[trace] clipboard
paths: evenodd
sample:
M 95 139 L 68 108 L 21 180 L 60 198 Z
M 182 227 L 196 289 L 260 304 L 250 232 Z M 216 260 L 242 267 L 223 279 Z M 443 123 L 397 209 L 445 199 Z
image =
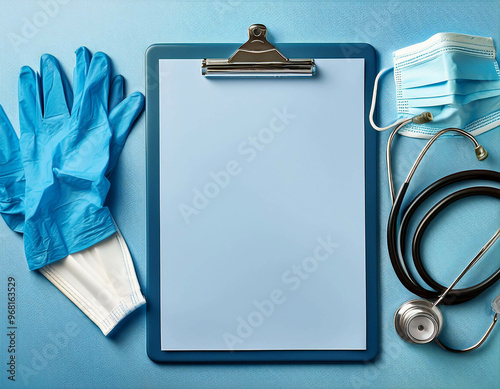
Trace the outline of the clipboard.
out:
M 147 354 L 153 361 L 178 363 L 307 362 L 363 361 L 373 359 L 378 351 L 376 168 L 376 132 L 369 126 L 368 115 L 375 72 L 375 51 L 369 44 L 272 44 L 267 41 L 267 29 L 263 24 L 249 27 L 249 41 L 242 46 L 237 44 L 159 44 L 151 46 L 146 53 L 147 251 Z

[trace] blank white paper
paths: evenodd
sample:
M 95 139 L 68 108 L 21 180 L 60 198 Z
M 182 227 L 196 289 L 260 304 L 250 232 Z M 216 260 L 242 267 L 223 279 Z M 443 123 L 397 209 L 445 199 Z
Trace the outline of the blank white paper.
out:
M 161 350 L 366 350 L 365 198 L 364 177 L 364 59 L 316 59 L 318 74 L 313 78 L 231 79 L 206 79 L 200 72 L 201 60 L 160 60 L 160 189 L 161 251 Z

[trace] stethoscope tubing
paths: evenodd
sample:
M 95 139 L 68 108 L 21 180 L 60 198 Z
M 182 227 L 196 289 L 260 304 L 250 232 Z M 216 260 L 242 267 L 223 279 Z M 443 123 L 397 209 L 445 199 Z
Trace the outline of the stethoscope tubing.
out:
M 454 128 L 449 128 L 442 130 L 432 137 L 424 147 L 412 167 L 405 181 L 395 196 L 391 164 L 391 144 L 398 130 L 413 119 L 407 119 L 396 126 L 389 138 L 386 152 L 389 189 L 393 202 L 387 225 L 387 242 L 390 260 L 396 274 L 402 284 L 411 292 L 425 299 L 435 300 L 448 305 L 459 304 L 473 299 L 500 280 L 500 268 L 480 283 L 466 288 L 449 290 L 434 280 L 426 270 L 422 260 L 420 248 L 422 239 L 426 229 L 435 217 L 449 205 L 463 198 L 473 196 L 487 196 L 500 199 L 500 189 L 492 186 L 473 186 L 453 192 L 432 206 L 419 223 L 414 233 L 412 241 L 412 258 L 416 269 L 422 279 L 432 290 L 421 285 L 408 268 L 405 256 L 406 238 L 410 221 L 415 212 L 422 203 L 436 192 L 452 184 L 475 180 L 482 180 L 500 183 L 500 172 L 488 170 L 470 170 L 451 174 L 436 181 L 423 190 L 402 210 L 402 205 L 410 183 L 422 159 L 433 143 L 441 136 L 449 131 L 453 131 L 469 139 L 474 145 L 478 159 L 486 159 L 487 153 L 472 135 L 462 130 Z M 400 215 L 401 221 L 398 226 Z
M 488 196 L 500 199 L 500 189 L 487 186 L 475 186 L 453 192 L 431 207 L 419 223 L 414 233 L 412 241 L 412 258 L 416 269 L 422 279 L 432 290 L 423 287 L 409 271 L 404 253 L 406 248 L 406 237 L 410 221 L 415 212 L 422 203 L 433 194 L 446 186 L 460 182 L 475 180 L 482 180 L 500 183 L 500 172 L 485 170 L 469 170 L 452 174 L 442 178 L 430 185 L 413 198 L 406 208 L 401 211 L 403 201 L 409 185 L 409 181 L 404 183 L 397 194 L 389 216 L 387 231 L 387 243 L 391 262 L 396 274 L 403 285 L 411 292 L 423 298 L 432 300 L 437 299 L 447 288 L 433 279 L 426 270 L 422 260 L 420 248 L 424 232 L 434 218 L 449 205 L 463 198 L 471 196 Z M 465 288 L 451 290 L 443 300 L 442 304 L 451 305 L 463 303 L 476 297 L 497 282 L 500 278 L 500 267 L 495 272 L 478 284 Z M 398 217 L 402 215 L 398 230 Z

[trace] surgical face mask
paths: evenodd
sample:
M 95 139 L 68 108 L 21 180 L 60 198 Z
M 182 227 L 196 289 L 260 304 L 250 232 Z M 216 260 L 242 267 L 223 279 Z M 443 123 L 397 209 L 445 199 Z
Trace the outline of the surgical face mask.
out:
M 390 69 L 385 69 L 377 76 L 370 118 L 372 126 L 378 130 L 388 129 L 406 119 L 411 118 L 424 112 L 430 112 L 433 116 L 433 121 L 423 124 L 409 123 L 400 130 L 399 134 L 421 138 L 429 138 L 444 128 L 455 127 L 477 135 L 500 125 L 500 70 L 495 57 L 495 49 L 492 39 L 467 35 L 447 33 L 441 33 L 435 35 L 426 41 L 394 52 L 394 75 L 396 87 L 397 109 L 400 120 L 385 128 L 380 128 L 373 123 L 373 114 L 376 98 L 377 83 L 380 76 Z
M 42 267 L 38 270 L 65 295 L 98 326 L 104 335 L 108 335 L 120 321 L 133 311 L 144 304 L 145 300 L 141 292 L 131 255 L 124 239 L 118 229 L 115 234 L 91 247 L 77 253 L 72 254 L 61 260 Z

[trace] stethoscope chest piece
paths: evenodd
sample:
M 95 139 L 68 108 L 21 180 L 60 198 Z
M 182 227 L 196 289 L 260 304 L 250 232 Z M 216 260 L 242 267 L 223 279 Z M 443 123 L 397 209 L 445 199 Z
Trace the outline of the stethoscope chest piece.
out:
M 420 344 L 429 343 L 437 338 L 442 328 L 443 321 L 443 317 L 438 307 L 429 301 L 421 299 L 415 299 L 403 303 L 396 312 L 394 318 L 395 329 L 401 338 L 407 342 Z
M 499 295 L 493 300 L 492 305 L 492 309 L 496 314 L 500 314 L 500 295 Z

